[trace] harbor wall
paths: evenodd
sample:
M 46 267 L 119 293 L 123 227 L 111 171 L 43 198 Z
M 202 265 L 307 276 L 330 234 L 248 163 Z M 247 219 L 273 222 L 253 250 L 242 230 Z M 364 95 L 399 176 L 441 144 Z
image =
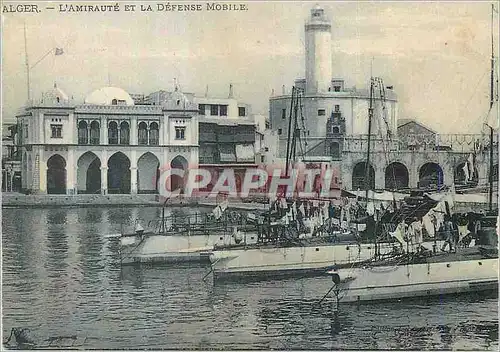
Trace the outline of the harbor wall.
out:
M 2 193 L 2 207 L 61 207 L 72 206 L 83 207 L 104 206 L 108 207 L 117 206 L 161 206 L 164 201 L 157 195 L 130 195 L 126 194 L 114 195 L 51 195 L 26 195 L 19 193 Z M 200 206 L 213 207 L 220 203 L 220 199 L 200 197 L 193 198 L 187 199 L 172 199 L 167 202 L 167 206 Z M 268 209 L 268 204 L 253 202 L 244 202 L 240 199 L 229 199 L 229 207 L 236 210 L 259 211 Z M 455 201 L 453 210 L 456 212 L 462 212 L 486 210 L 488 206 L 488 203 L 473 201 L 459 202 Z

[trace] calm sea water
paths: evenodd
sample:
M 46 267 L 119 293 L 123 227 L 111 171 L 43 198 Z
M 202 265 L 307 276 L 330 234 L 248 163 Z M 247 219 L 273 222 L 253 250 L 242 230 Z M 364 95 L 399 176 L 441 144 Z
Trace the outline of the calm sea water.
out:
M 106 240 L 105 235 L 120 232 L 121 224 L 139 218 L 149 220 L 161 215 L 157 208 L 53 208 L 49 209 L 2 209 L 3 331 L 4 339 L 12 327 L 29 327 L 35 336 L 43 338 L 56 335 L 76 335 L 88 337 L 83 348 L 94 349 L 296 349 L 344 349 L 498 350 L 498 304 L 497 297 L 466 295 L 429 300 L 382 303 L 358 306 L 341 305 L 338 315 L 331 310 L 331 301 L 318 302 L 329 287 L 328 278 L 302 279 L 216 285 L 202 279 L 209 269 L 201 265 L 186 267 L 134 267 L 120 268 L 116 241 Z

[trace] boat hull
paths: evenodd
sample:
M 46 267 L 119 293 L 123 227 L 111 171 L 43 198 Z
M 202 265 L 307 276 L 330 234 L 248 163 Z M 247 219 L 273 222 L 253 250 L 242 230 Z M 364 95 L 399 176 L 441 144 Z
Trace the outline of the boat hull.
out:
M 372 260 L 375 254 L 375 244 L 338 243 L 333 244 L 309 245 L 290 247 L 241 249 L 235 250 L 216 250 L 210 256 L 214 280 L 267 279 L 273 279 L 279 277 L 324 275 L 331 267 L 347 267 Z M 379 255 L 391 253 L 394 248 L 394 243 L 378 243 Z M 427 242 L 422 245 L 430 250 L 434 247 L 434 242 Z M 443 242 L 438 240 L 435 245 L 439 249 Z
M 390 267 L 361 268 L 338 270 L 346 279 L 338 285 L 338 297 L 340 303 L 364 302 L 400 299 L 417 297 L 436 296 L 471 292 L 498 291 L 498 258 L 493 259 L 485 259 L 448 262 L 402 265 Z
M 165 264 L 176 263 L 188 263 L 192 262 L 209 263 L 209 254 L 213 249 L 215 245 L 236 245 L 236 241 L 232 235 L 226 235 L 211 234 L 207 235 L 164 235 L 130 236 L 122 238 L 120 247 L 122 264 L 149 263 L 161 263 Z M 242 241 L 247 241 L 247 243 L 256 243 L 258 236 L 250 233 L 245 235 Z

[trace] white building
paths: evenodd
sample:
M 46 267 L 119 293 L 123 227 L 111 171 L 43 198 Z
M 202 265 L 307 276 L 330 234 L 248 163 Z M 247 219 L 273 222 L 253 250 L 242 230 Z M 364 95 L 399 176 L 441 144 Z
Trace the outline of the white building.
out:
M 355 88 L 347 88 L 343 79 L 332 77 L 332 57 L 331 24 L 323 9 L 317 6 L 311 10 L 310 17 L 305 25 L 305 79 L 299 79 L 295 80 L 295 86 L 301 90 L 302 114 L 304 118 L 304 126 L 299 126 L 308 145 L 306 153 L 308 156 L 329 157 L 334 160 L 339 159 L 342 151 L 342 140 L 344 136 L 368 134 L 368 111 L 370 99 L 369 89 L 359 90 Z M 372 131 L 374 135 L 390 130 L 394 136 L 397 131 L 397 98 L 393 91 L 384 89 L 382 96 L 379 89 L 374 94 L 375 107 Z M 288 131 L 288 124 L 294 113 L 291 109 L 292 95 L 283 91 L 284 94 L 270 97 L 270 120 L 272 129 L 277 131 L 280 140 L 279 155 L 282 159 L 285 155 Z
M 22 156 L 22 189 L 29 192 L 54 194 L 109 193 L 158 193 L 157 177 L 161 171 L 170 168 L 185 169 L 200 165 L 200 123 L 209 126 L 225 125 L 226 115 L 234 128 L 245 129 L 242 141 L 227 140 L 224 145 L 228 162 L 221 160 L 219 151 L 211 166 L 229 163 L 239 165 L 255 165 L 255 154 L 256 138 L 261 139 L 256 133 L 255 123 L 251 117 L 238 115 L 248 114 L 250 108 L 232 98 L 225 99 L 195 98 L 193 94 L 184 94 L 176 87 L 173 92 L 159 91 L 148 96 L 136 95 L 132 96 L 120 88 L 110 87 L 101 88 L 89 94 L 82 104 L 77 104 L 55 85 L 53 89 L 43 94 L 42 99 L 29 105 L 17 116 L 19 148 Z M 215 112 L 216 105 L 218 115 L 207 119 L 199 113 L 203 106 L 208 106 L 209 112 Z M 180 188 L 180 180 L 172 177 L 167 187 Z M 238 135 L 230 130 L 228 136 Z M 243 151 L 244 155 L 238 156 L 238 151 Z

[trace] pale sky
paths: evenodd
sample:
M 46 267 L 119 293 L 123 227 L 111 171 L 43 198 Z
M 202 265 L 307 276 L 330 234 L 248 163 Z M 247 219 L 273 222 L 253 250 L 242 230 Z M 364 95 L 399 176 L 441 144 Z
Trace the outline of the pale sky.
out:
M 41 12 L 36 14 L 2 13 L 2 111 L 4 120 L 11 120 L 27 98 L 24 35 L 24 22 L 27 28 L 28 57 L 31 66 L 53 47 L 64 48 L 63 56 L 49 55 L 30 70 L 32 97 L 40 98 L 42 92 L 52 87 L 54 82 L 79 103 L 93 90 L 110 84 L 132 93 L 148 94 L 159 89 L 172 90 L 175 77 L 184 91 L 204 95 L 207 84 L 210 96 L 227 97 L 229 83 L 233 84 L 237 98 L 252 105 L 254 113 L 268 114 L 268 99 L 273 89 L 280 93 L 284 84 L 289 91 L 295 79 L 304 77 L 304 23 L 315 3 L 323 6 L 332 21 L 333 75 L 345 79 L 347 87 L 367 87 L 370 75 L 370 63 L 373 57 L 373 75 L 381 77 L 399 95 L 399 117 L 417 119 L 441 133 L 465 133 L 480 132 L 482 123 L 488 110 L 491 45 L 491 2 L 340 2 L 243 2 L 249 10 L 229 12 L 206 10 L 206 2 L 202 2 L 203 12 L 141 12 L 138 7 L 148 1 L 136 2 L 136 12 L 126 12 L 122 1 L 119 13 L 70 13 L 58 11 L 59 4 L 97 4 L 92 2 L 38 2 Z M 498 33 L 498 15 L 495 14 L 495 33 Z M 166 2 L 149 2 L 155 10 L 157 4 Z M 54 6 L 57 10 L 46 10 L 45 6 Z

